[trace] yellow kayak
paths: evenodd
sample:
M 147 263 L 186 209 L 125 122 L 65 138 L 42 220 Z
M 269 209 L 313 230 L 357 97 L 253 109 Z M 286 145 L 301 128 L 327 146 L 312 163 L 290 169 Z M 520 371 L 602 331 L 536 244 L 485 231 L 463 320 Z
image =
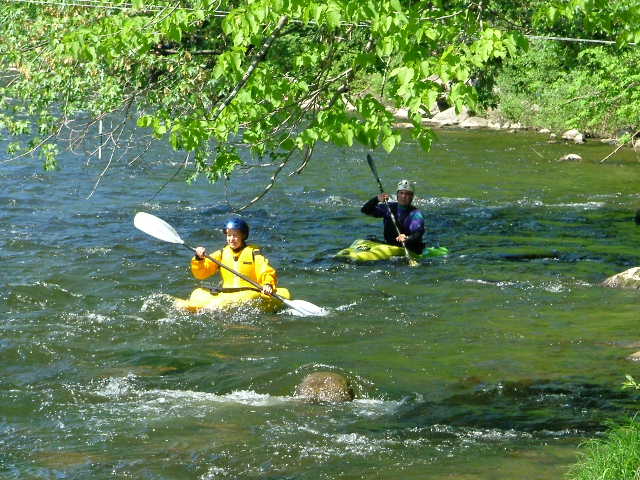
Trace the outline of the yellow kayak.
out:
M 405 257 L 405 250 L 401 247 L 363 239 L 357 239 L 349 247 L 341 250 L 334 257 L 354 261 L 362 261 L 387 260 L 393 257 Z M 421 255 L 409 251 L 410 257 L 417 260 L 422 258 L 447 255 L 449 250 L 445 247 L 430 247 L 425 249 Z
M 282 309 L 285 305 L 279 300 L 271 296 L 264 295 L 258 291 L 250 288 L 237 291 L 224 291 L 218 292 L 203 288 L 195 288 L 188 299 L 175 298 L 175 308 L 192 312 L 197 312 L 203 310 L 223 310 L 245 306 L 254 306 L 265 312 L 276 312 Z M 290 299 L 290 292 L 285 288 L 277 288 L 276 293 L 286 299 Z

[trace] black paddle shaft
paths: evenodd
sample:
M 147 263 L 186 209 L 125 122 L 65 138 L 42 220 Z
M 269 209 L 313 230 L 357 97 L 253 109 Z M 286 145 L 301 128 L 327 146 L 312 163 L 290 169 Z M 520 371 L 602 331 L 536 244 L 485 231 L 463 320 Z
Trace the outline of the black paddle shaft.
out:
M 374 176 L 378 184 L 380 191 L 380 193 L 384 193 L 384 188 L 377 172 L 377 170 L 374 162 L 373 159 L 370 154 L 367 154 L 367 161 Z
M 376 180 L 380 189 L 380 193 L 384 193 L 384 188 L 377 172 L 374 161 L 370 154 L 367 154 L 367 161 Z M 393 224 L 395 228 L 398 235 L 402 234 L 401 233 L 397 223 L 397 221 L 387 201 L 385 199 L 384 202 L 387 208 Z M 406 249 L 403 242 L 402 246 Z

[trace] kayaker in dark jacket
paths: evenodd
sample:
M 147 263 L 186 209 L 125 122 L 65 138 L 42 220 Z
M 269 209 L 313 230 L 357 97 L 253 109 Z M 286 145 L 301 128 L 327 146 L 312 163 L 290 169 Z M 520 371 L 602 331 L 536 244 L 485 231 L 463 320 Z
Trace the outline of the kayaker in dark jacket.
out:
M 407 249 L 418 254 L 423 252 L 425 245 L 422 240 L 425 231 L 424 218 L 420 210 L 412 204 L 414 193 L 414 183 L 402 179 L 397 185 L 397 202 L 388 202 L 389 194 L 381 193 L 371 199 L 363 205 L 361 209 L 362 213 L 378 218 L 383 218 L 384 238 L 387 244 L 398 246 L 402 246 L 403 242 Z M 393 221 L 389 209 L 396 220 L 397 230 Z

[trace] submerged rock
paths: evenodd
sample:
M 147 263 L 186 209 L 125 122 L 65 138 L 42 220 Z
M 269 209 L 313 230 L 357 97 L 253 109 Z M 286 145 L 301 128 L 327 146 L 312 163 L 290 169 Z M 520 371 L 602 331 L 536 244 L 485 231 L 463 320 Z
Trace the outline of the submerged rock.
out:
M 306 376 L 296 388 L 295 395 L 299 396 L 311 401 L 340 402 L 352 401 L 355 395 L 347 378 L 340 374 L 332 372 L 315 372 Z
M 582 161 L 582 157 L 581 156 L 577 154 L 572 153 L 570 154 L 564 155 L 564 156 L 558 159 L 558 161 Z
M 515 261 L 519 261 L 539 259 L 555 259 L 559 258 L 559 252 L 555 250 L 535 250 L 537 251 L 521 252 L 516 251 L 512 252 L 507 252 L 499 253 L 498 257 L 506 260 Z
M 614 288 L 619 288 L 640 289 L 640 267 L 634 267 L 618 274 L 612 276 L 608 278 L 601 283 L 602 286 Z
M 634 361 L 640 361 L 640 351 L 637 351 L 627 356 L 627 360 Z

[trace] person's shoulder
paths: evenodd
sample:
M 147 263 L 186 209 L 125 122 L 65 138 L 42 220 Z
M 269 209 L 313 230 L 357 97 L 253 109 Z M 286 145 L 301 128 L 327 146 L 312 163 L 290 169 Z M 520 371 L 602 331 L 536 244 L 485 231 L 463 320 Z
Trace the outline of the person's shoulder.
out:
M 252 244 L 253 245 L 247 245 L 248 248 L 251 253 L 252 257 L 255 258 L 256 256 L 260 256 L 263 258 L 267 261 L 268 261 L 266 256 L 260 246 Z

